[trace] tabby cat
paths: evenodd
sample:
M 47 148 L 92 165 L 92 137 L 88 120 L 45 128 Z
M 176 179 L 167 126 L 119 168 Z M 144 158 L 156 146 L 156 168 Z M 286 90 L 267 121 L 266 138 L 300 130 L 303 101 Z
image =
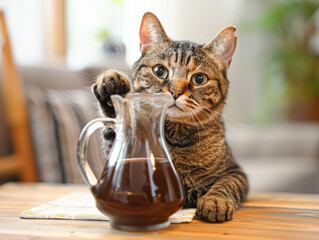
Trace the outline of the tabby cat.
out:
M 99 76 L 96 83 L 92 86 L 92 90 L 99 102 L 103 114 L 108 117 L 115 117 L 114 108 L 110 99 L 110 95 L 119 94 L 123 96 L 129 92 L 150 92 L 155 93 L 166 92 L 171 93 L 175 100 L 175 104 L 168 109 L 165 124 L 165 137 L 175 165 L 180 175 L 184 189 L 185 197 L 185 208 L 197 208 L 197 214 L 200 218 L 210 222 L 222 222 L 232 219 L 233 213 L 246 198 L 248 190 L 248 182 L 245 174 L 234 160 L 231 150 L 226 142 L 224 125 L 221 114 L 227 95 L 229 83 L 227 77 L 227 72 L 236 47 L 235 26 L 229 26 L 220 31 L 207 45 L 201 45 L 187 41 L 173 41 L 166 34 L 158 18 L 153 14 L 148 12 L 143 17 L 140 29 L 140 38 L 141 56 L 138 61 L 134 64 L 131 78 L 131 84 L 126 76 L 114 70 L 107 71 Z M 114 132 L 108 132 L 104 136 L 111 146 L 114 139 Z

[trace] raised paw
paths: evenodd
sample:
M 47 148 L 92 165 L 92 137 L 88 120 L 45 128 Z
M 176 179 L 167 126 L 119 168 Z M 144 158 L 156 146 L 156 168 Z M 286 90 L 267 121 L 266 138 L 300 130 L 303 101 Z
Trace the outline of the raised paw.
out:
M 235 211 L 235 207 L 233 201 L 224 198 L 212 196 L 203 196 L 198 200 L 197 205 L 197 215 L 202 219 L 209 222 L 222 222 L 231 220 L 234 212 Z
M 130 91 L 130 84 L 127 78 L 121 74 L 116 71 L 112 70 L 109 70 L 99 76 L 96 82 L 92 87 L 92 90 L 95 96 L 99 101 L 102 105 L 109 104 L 107 105 L 112 106 L 110 96 L 114 94 L 118 94 L 123 96 Z

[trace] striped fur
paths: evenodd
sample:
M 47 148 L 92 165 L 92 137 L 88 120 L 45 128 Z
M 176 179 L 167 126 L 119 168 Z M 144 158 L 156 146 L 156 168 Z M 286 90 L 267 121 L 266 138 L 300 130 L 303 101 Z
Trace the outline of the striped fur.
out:
M 184 207 L 197 207 L 197 213 L 199 217 L 210 222 L 223 222 L 231 219 L 234 212 L 246 198 L 248 190 L 248 184 L 246 176 L 234 160 L 231 151 L 225 139 L 225 130 L 221 114 L 227 95 L 229 84 L 227 77 L 227 71 L 236 46 L 235 27 L 230 26 L 221 31 L 210 43 L 205 46 L 186 41 L 173 41 L 168 38 L 158 19 L 152 13 L 146 13 L 143 18 L 140 33 L 142 54 L 139 60 L 134 64 L 131 79 L 131 86 L 126 77 L 115 71 L 106 73 L 100 76 L 92 89 L 100 103 L 102 111 L 109 116 L 114 115 L 114 110 L 110 111 L 109 96 L 115 93 L 124 95 L 130 90 L 136 92 L 171 92 L 175 98 L 175 105 L 168 109 L 165 124 L 165 137 L 172 155 L 174 163 L 182 179 L 186 199 Z M 161 66 L 167 69 L 168 75 L 164 78 L 160 78 L 153 69 L 157 66 Z M 194 79 L 198 74 L 205 75 L 203 84 L 198 84 Z

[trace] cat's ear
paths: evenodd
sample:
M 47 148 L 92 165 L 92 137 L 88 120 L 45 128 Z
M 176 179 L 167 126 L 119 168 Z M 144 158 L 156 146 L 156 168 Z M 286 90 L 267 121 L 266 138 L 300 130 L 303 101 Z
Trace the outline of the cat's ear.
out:
M 160 22 L 156 16 L 152 13 L 150 12 L 146 12 L 143 17 L 140 28 L 140 47 L 143 52 L 147 51 L 148 47 L 153 44 L 156 44 L 164 42 L 169 42 L 171 41 L 167 36 Z
M 228 68 L 230 65 L 232 58 L 233 55 L 236 48 L 237 41 L 237 37 L 234 34 L 237 29 L 235 26 L 228 26 L 220 31 L 209 43 L 204 46 L 204 48 L 211 50 L 221 61 L 224 66 L 224 67 Z

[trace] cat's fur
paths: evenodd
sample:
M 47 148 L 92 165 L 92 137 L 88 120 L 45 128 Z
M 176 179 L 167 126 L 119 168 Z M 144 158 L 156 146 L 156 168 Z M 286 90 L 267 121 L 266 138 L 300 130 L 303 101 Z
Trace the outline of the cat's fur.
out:
M 115 94 L 125 95 L 128 91 L 137 92 L 169 92 L 175 97 L 175 105 L 168 108 L 165 124 L 165 136 L 175 165 L 179 173 L 184 187 L 185 197 L 184 207 L 197 207 L 197 215 L 204 220 L 211 222 L 222 222 L 232 219 L 233 213 L 246 198 L 248 190 L 248 184 L 246 176 L 234 160 L 230 149 L 226 142 L 224 126 L 221 114 L 227 95 L 229 83 L 227 77 L 227 71 L 236 47 L 235 26 L 227 27 L 217 34 L 212 41 L 204 46 L 186 41 L 173 41 L 168 37 L 156 16 L 151 13 L 146 13 L 143 17 L 140 30 L 141 50 L 142 54 L 139 60 L 134 64 L 131 78 L 132 86 L 124 75 L 114 70 L 108 71 L 102 74 L 92 88 L 95 95 L 99 101 L 102 112 L 109 117 L 115 117 L 114 109 L 110 100 L 110 95 Z M 156 75 L 154 66 L 159 64 L 168 70 L 168 76 L 162 79 Z M 111 144 L 115 134 L 107 133 L 104 138 Z M 197 81 L 196 73 L 202 75 Z

